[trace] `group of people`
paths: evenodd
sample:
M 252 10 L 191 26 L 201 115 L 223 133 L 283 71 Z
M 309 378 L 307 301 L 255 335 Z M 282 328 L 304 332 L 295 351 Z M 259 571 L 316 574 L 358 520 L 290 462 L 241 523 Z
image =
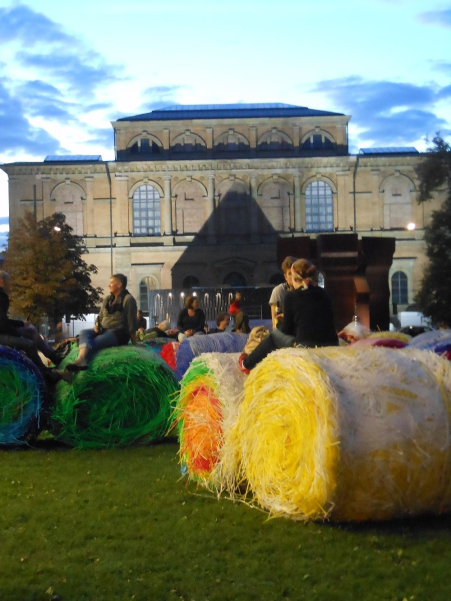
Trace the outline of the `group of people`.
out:
M 338 346 L 338 337 L 335 329 L 332 304 L 325 290 L 318 285 L 318 275 L 317 268 L 309 260 L 287 257 L 282 264 L 285 282 L 274 289 L 270 302 L 273 321 L 273 328 L 269 335 L 249 354 L 244 353 L 240 355 L 239 360 L 240 369 L 247 374 L 272 351 L 281 348 L 297 346 L 309 348 L 328 346 Z
M 191 295 L 186 298 L 184 308 L 180 311 L 177 322 L 177 330 L 170 330 L 168 321 L 164 321 L 149 330 L 142 312 L 137 310 L 137 302 L 127 289 L 127 277 L 121 273 L 112 275 L 109 282 L 109 294 L 102 303 L 94 328 L 85 329 L 80 332 L 78 357 L 63 370 L 52 370 L 42 362 L 38 350 L 58 367 L 62 358 L 39 334 L 30 321 L 13 320 L 8 317 L 10 282 L 9 273 L 0 270 L 0 345 L 5 345 L 25 352 L 47 379 L 55 382 L 61 379 L 71 382 L 74 374 L 87 369 L 92 356 L 101 349 L 132 343 L 136 345 L 139 332 L 152 332 L 161 337 L 172 336 L 181 341 L 192 336 L 229 331 L 231 317 L 235 318 L 232 332 L 246 333 L 250 331 L 248 316 L 241 309 L 241 293 L 236 294 L 228 309 L 228 313 L 220 313 L 217 317 L 217 327 L 208 330 L 204 312 L 200 309 L 197 296 Z M 270 301 L 273 329 L 251 353 L 240 355 L 239 366 L 246 374 L 270 352 L 275 349 L 297 345 L 305 347 L 332 346 L 339 345 L 334 325 L 332 306 L 328 295 L 318 284 L 316 267 L 307 260 L 287 256 L 282 265 L 285 281 L 273 290 Z

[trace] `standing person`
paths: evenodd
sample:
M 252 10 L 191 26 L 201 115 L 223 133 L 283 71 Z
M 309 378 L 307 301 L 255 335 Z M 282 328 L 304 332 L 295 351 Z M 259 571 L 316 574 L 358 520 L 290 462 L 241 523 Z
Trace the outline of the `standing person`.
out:
M 189 295 L 185 301 L 185 308 L 181 310 L 178 317 L 177 326 L 179 331 L 179 335 L 178 337 L 179 341 L 183 341 L 186 337 L 190 337 L 196 334 L 205 333 L 204 329 L 205 325 L 205 313 L 199 308 L 197 296 Z
M 212 329 L 208 331 L 209 334 L 226 332 L 228 325 L 229 327 L 230 320 L 229 316 L 225 313 L 220 313 L 217 317 L 216 324 L 217 322 L 217 327 Z
M 39 334 L 34 326 L 28 321 L 15 320 L 8 318 L 10 283 L 10 275 L 5 271 L 0 271 L 0 344 L 25 352 L 28 356 L 44 375 L 51 376 L 51 370 L 43 364 L 38 354 L 38 350 L 55 364 L 59 363 L 61 359 L 57 352 L 44 341 Z M 51 379 L 55 379 L 52 374 Z
M 137 330 L 141 330 L 145 331 L 147 328 L 147 321 L 143 314 L 142 310 L 138 310 L 137 313 Z
M 283 310 L 285 298 L 288 292 L 293 289 L 291 269 L 292 266 L 297 259 L 291 256 L 287 256 L 282 263 L 281 267 L 284 275 L 285 282 L 278 285 L 272 291 L 269 303 L 271 310 L 272 327 L 275 329 L 278 323 L 283 317 Z
M 79 354 L 75 361 L 65 368 L 70 372 L 76 372 L 87 369 L 93 354 L 97 351 L 106 348 L 128 344 L 129 340 L 136 344 L 137 305 L 135 299 L 126 288 L 127 284 L 127 277 L 122 274 L 115 274 L 110 277 L 109 286 L 110 295 L 103 302 L 94 328 L 82 330 L 79 337 Z
M 280 329 L 276 328 L 248 355 L 242 353 L 239 358 L 239 364 L 242 371 L 248 373 L 273 350 L 298 345 L 309 348 L 328 346 L 338 346 L 338 339 L 334 324 L 332 307 L 329 297 L 322 287 L 317 286 L 317 268 L 309 261 L 301 258 L 293 264 L 291 270 L 294 290 L 288 293 L 285 299 L 283 324 Z

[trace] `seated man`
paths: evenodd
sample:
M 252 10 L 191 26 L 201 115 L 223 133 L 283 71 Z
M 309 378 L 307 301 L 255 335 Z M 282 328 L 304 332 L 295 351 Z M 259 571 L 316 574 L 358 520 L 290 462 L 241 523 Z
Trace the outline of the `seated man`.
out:
M 143 311 L 138 309 L 137 314 L 137 329 L 138 331 L 142 331 L 144 332 L 147 328 L 147 321 L 145 317 L 143 315 Z
M 225 313 L 220 313 L 217 317 L 217 327 L 212 329 L 208 331 L 208 334 L 218 333 L 222 333 L 226 331 L 228 326 L 229 326 L 230 320 L 229 316 Z
M 34 326 L 29 321 L 25 322 L 18 320 L 9 319 L 8 314 L 9 307 L 10 275 L 5 271 L 0 271 L 0 344 L 13 348 L 20 351 L 24 351 L 43 374 L 49 376 L 52 372 L 43 363 L 38 354 L 38 349 L 46 357 L 56 364 L 60 362 L 61 358 L 41 337 Z M 52 376 L 51 380 L 57 378 Z
M 87 369 L 90 360 L 95 352 L 102 349 L 128 344 L 129 340 L 136 345 L 136 332 L 137 312 L 136 301 L 126 288 L 128 278 L 122 274 L 116 274 L 110 277 L 109 285 L 110 295 L 103 302 L 94 328 L 82 330 L 79 337 L 79 354 L 75 361 L 67 365 L 66 369 L 70 372 L 75 372 Z

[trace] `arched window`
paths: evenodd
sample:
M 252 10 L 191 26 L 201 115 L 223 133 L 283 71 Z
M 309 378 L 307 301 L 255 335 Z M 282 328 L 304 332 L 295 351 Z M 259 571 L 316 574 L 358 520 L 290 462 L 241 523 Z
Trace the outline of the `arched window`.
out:
M 150 185 L 143 185 L 136 189 L 133 195 L 133 232 L 135 236 L 145 236 L 160 235 L 160 227 L 161 223 L 160 214 L 160 197 L 157 189 Z
M 331 135 L 325 132 L 319 131 L 312 131 L 307 134 L 302 144 L 302 149 L 307 151 L 330 150 L 335 147 L 335 142 Z
M 328 184 L 320 180 L 311 183 L 307 188 L 305 194 L 305 210 L 306 232 L 312 232 L 333 231 L 334 227 L 333 198 L 332 190 Z
M 398 271 L 393 274 L 391 279 L 392 287 L 392 303 L 399 305 L 403 305 L 408 304 L 408 279 L 406 274 L 402 271 Z
M 225 276 L 225 277 L 223 281 L 223 284 L 232 287 L 242 287 L 246 286 L 246 281 L 243 275 L 237 272 L 232 272 Z
M 293 144 L 289 136 L 283 132 L 280 131 L 274 128 L 272 130 L 262 135 L 257 144 L 257 149 L 260 151 L 284 151 L 289 150 L 293 148 Z
M 154 141 L 148 138 L 140 138 L 127 150 L 132 154 L 159 154 L 161 150 L 158 144 Z
M 200 283 L 198 278 L 195 276 L 190 275 L 186 277 L 185 277 L 183 281 L 182 286 L 183 288 L 188 289 L 195 287 L 199 287 Z
M 149 311 L 149 292 L 156 289 L 156 283 L 153 277 L 146 277 L 141 280 L 139 288 L 140 297 L 139 308 L 144 311 Z

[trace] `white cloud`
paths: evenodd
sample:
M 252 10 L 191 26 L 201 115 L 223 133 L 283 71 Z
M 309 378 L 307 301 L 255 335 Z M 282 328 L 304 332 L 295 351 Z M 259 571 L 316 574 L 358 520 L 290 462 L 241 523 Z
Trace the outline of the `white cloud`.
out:
M 0 233 L 8 233 L 9 231 L 9 225 L 7 224 L 2 224 L 4 225 L 0 225 Z

